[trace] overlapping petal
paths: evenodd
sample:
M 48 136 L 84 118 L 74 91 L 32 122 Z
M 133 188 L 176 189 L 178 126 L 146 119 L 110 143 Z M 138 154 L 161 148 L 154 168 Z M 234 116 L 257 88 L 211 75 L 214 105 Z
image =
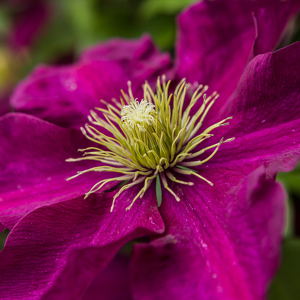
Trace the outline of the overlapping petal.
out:
M 258 56 L 249 63 L 240 81 L 234 97 L 231 112 L 234 118 L 233 122 L 237 124 L 234 130 L 240 135 L 245 134 L 266 128 L 274 127 L 291 121 L 299 119 L 299 114 L 300 106 L 299 102 L 300 98 L 300 89 L 299 85 L 300 79 L 299 71 L 300 61 L 299 55 L 300 51 L 300 41 L 273 53 L 269 53 Z
M 170 77 L 172 72 L 170 71 L 171 61 L 168 54 L 161 54 L 147 35 L 139 40 L 128 41 L 114 40 L 86 51 L 82 56 L 81 60 L 75 65 L 59 67 L 52 67 L 40 66 L 18 86 L 11 98 L 11 105 L 16 111 L 31 114 L 63 127 L 77 128 L 85 124 L 90 110 L 96 107 L 100 107 L 105 105 L 99 101 L 104 100 L 110 102 L 112 98 L 120 99 L 120 89 L 127 91 L 127 83 L 130 79 L 132 83 L 132 88 L 136 96 L 140 99 L 142 96 L 142 84 L 146 80 L 153 84 L 156 80 L 157 76 L 165 73 Z
M 112 61 L 116 62 L 122 66 L 122 69 L 126 70 L 129 78 L 134 78 L 132 85 L 134 91 L 139 92 L 142 85 L 147 80 L 151 86 L 155 85 L 158 76 L 164 75 L 171 80 L 173 76 L 173 71 L 171 68 L 171 61 L 169 53 L 161 53 L 154 43 L 149 35 L 144 35 L 139 39 L 135 40 L 117 39 L 113 39 L 107 42 L 92 47 L 84 51 L 80 57 L 80 61 Z
M 2 299 L 31 299 L 57 300 L 74 299 L 80 299 L 87 287 L 99 272 L 105 268 L 122 245 L 133 238 L 143 235 L 158 234 L 164 232 L 164 224 L 158 211 L 153 194 L 127 212 L 125 210 L 137 189 L 127 191 L 115 207 L 114 212 L 110 214 L 111 201 L 112 197 L 108 192 L 100 195 L 92 195 L 84 201 L 82 197 L 41 207 L 28 214 L 25 218 L 21 219 L 8 236 L 5 247 L 0 254 L 0 293 Z
M 266 180 L 263 168 L 259 168 L 248 177 L 229 169 L 216 169 L 205 172 L 206 176 L 212 175 L 215 180 L 215 187 L 210 187 L 205 183 L 195 181 L 195 189 L 188 187 L 173 187 L 175 192 L 180 196 L 182 201 L 178 203 L 174 200 L 172 195 L 165 193 L 161 213 L 166 223 L 165 237 L 156 239 L 149 244 L 136 245 L 133 252 L 132 275 L 133 292 L 136 299 L 200 299 L 213 300 L 264 299 L 268 284 L 276 269 L 279 257 L 279 245 L 282 238 L 282 230 L 284 222 L 284 204 L 285 194 L 281 186 L 271 180 Z
M 88 162 L 74 163 L 65 162 L 66 158 L 82 156 L 77 150 L 81 148 L 85 148 L 91 145 L 85 137 L 78 130 L 63 129 L 44 121 L 38 119 L 32 116 L 20 114 L 8 114 L 0 119 L 0 134 L 1 138 L 0 159 L 0 200 L 0 221 L 6 226 L 11 228 L 20 217 L 38 207 L 60 201 L 69 200 L 82 195 L 90 189 L 92 185 L 101 179 L 101 173 L 96 174 L 86 174 L 85 178 L 79 178 L 66 182 L 67 178 L 74 175 L 80 171 L 96 165 Z
M 197 82 L 210 85 L 212 93 L 215 89 L 221 95 L 209 114 L 209 118 L 214 120 L 214 116 L 226 102 L 230 100 L 230 97 L 234 91 L 248 61 L 256 55 L 273 50 L 277 44 L 286 25 L 291 16 L 299 9 L 299 5 L 294 1 L 233 1 L 229 3 L 228 1 L 219 0 L 217 1 L 203 1 L 192 6 L 185 11 L 178 18 L 179 30 L 177 45 L 177 73 L 179 78 L 186 77 L 188 81 L 192 83 Z
M 108 100 L 118 97 L 120 93 L 119 88 L 126 88 L 126 82 L 129 79 L 121 68 L 116 63 L 110 62 L 94 62 L 96 61 L 83 64 L 77 64 L 73 66 L 52 67 L 42 66 L 36 68 L 34 72 L 19 85 L 12 96 L 11 100 L 11 104 L 16 111 L 31 114 L 45 120 L 63 127 L 74 128 L 78 128 L 86 123 L 90 110 L 96 107 L 103 107 L 102 99 Z
M 257 56 L 249 63 L 239 84 L 233 102 L 232 107 L 222 113 L 232 115 L 231 125 L 224 129 L 223 134 L 236 137 L 235 141 L 229 145 L 224 144 L 211 163 L 225 163 L 233 165 L 237 159 L 241 161 L 246 165 L 253 166 L 263 164 L 268 168 L 268 172 L 273 174 L 279 171 L 289 171 L 294 168 L 300 156 L 300 117 L 300 79 L 299 72 L 300 61 L 299 57 L 300 49 L 300 43 L 299 42 L 275 52 Z
M 92 283 L 88 288 L 83 296 L 82 300 L 99 300 L 97 299 L 106 300 L 130 300 L 132 299 L 130 291 L 129 272 L 129 258 L 121 255 L 117 255 L 111 263 L 96 277 Z
M 239 6 L 232 7 L 223 1 L 202 1 L 191 6 L 179 16 L 178 21 L 179 28 L 177 44 L 177 53 L 176 61 L 178 78 L 186 77 L 188 82 L 197 82 L 210 85 L 213 90 L 217 90 L 224 97 L 224 101 L 233 91 L 248 59 L 255 37 L 255 31 L 253 19 L 250 11 L 246 12 Z
M 253 46 L 253 51 L 250 57 L 265 53 L 273 50 L 278 44 L 280 38 L 289 20 L 300 8 L 299 1 L 290 0 L 285 2 L 281 1 L 268 1 L 267 5 L 260 8 L 256 10 L 254 15 L 256 27 L 256 38 L 255 42 Z M 261 5 L 259 2 L 255 5 Z

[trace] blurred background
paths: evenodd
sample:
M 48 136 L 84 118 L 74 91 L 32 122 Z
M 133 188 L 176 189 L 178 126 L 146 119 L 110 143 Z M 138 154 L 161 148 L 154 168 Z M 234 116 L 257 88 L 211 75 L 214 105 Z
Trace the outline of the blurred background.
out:
M 135 38 L 146 32 L 150 33 L 154 40 L 161 50 L 170 52 L 174 56 L 174 45 L 176 37 L 176 15 L 183 9 L 194 1 L 190 0 L 50 0 L 0 0 L 0 116 L 9 110 L 8 99 L 15 85 L 32 70 L 35 65 L 40 63 L 55 64 L 65 64 L 72 63 L 83 48 L 114 37 Z M 270 288 L 269 300 L 300 300 L 300 164 L 296 169 L 292 172 L 279 174 L 278 178 L 286 187 L 289 199 L 288 204 L 287 222 L 281 267 Z M 281 48 L 300 39 L 300 20 L 299 15 L 290 25 L 286 34 L 280 45 Z M 0 249 L 3 247 L 8 230 L 0 234 Z M 121 251 L 123 255 L 129 254 L 131 250 L 130 243 Z

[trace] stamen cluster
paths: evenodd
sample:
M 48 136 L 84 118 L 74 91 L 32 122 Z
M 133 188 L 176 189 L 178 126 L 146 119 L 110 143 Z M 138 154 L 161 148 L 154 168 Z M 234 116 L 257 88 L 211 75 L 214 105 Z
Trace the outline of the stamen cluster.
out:
M 219 96 L 216 92 L 207 97 L 205 93 L 209 86 L 199 85 L 188 103 L 184 104 L 188 97 L 187 93 L 188 85 L 184 78 L 177 86 L 173 94 L 169 94 L 170 81 L 166 84 L 164 77 L 157 80 L 157 90 L 155 94 L 147 82 L 143 85 L 144 97 L 139 103 L 133 96 L 130 83 L 128 95 L 122 91 L 122 96 L 119 103 L 114 98 L 111 104 L 101 101 L 107 105 L 107 109 L 95 108 L 102 113 L 102 118 L 93 110 L 88 120 L 95 126 L 102 127 L 111 132 L 112 136 L 106 135 L 87 123 L 81 130 L 86 137 L 96 143 L 104 146 L 105 150 L 95 147 L 78 150 L 84 152 L 83 157 L 66 161 L 94 160 L 102 163 L 101 165 L 79 172 L 68 180 L 91 171 L 102 172 L 114 172 L 122 175 L 100 181 L 92 187 L 85 197 L 102 189 L 105 184 L 115 181 L 120 181 L 123 185 L 114 196 L 111 211 L 113 211 L 114 204 L 117 197 L 125 190 L 143 182 L 143 187 L 138 193 L 127 208 L 128 211 L 138 198 L 142 198 L 154 179 L 156 179 L 156 186 L 158 207 L 161 203 L 161 197 L 160 182 L 162 181 L 164 188 L 168 191 L 179 201 L 181 200 L 168 185 L 168 181 L 191 186 L 193 182 L 187 182 L 176 179 L 175 174 L 194 175 L 212 185 L 214 184 L 190 168 L 201 165 L 213 157 L 222 143 L 231 142 L 234 138 L 223 141 L 223 137 L 218 143 L 194 152 L 193 151 L 201 142 L 213 136 L 210 132 L 214 129 L 228 124 L 229 117 L 212 125 L 200 132 L 203 121 L 210 108 Z M 202 160 L 192 160 L 208 150 L 215 148 L 209 156 Z M 192 116 L 191 112 L 192 108 L 201 97 L 203 100 L 202 105 Z

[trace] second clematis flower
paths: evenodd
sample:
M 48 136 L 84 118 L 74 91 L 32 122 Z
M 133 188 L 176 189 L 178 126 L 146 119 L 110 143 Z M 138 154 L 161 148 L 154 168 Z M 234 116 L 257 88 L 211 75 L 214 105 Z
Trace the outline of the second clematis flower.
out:
M 1 32 L 0 35 L 0 116 L 11 111 L 9 104 L 9 98 L 14 86 L 20 79 L 20 73 L 22 68 L 28 61 L 30 49 L 45 26 L 50 15 L 50 8 L 46 1 L 32 0 L 0 0 L 0 9 L 9 12 L 11 24 L 11 28 L 5 33 Z
M 172 68 L 169 56 L 159 53 L 147 36 L 137 41 L 116 40 L 85 51 L 76 65 L 64 67 L 39 67 L 17 88 L 11 102 L 18 113 L 6 115 L 0 119 L 1 152 L 0 159 L 1 172 L 0 217 L 1 226 L 12 230 L 0 255 L 0 296 L 4 299 L 80 299 L 91 282 L 108 264 L 125 243 L 139 236 L 151 236 L 151 242 L 135 245 L 130 266 L 130 286 L 133 299 L 264 299 L 268 285 L 277 267 L 284 223 L 285 190 L 274 181 L 277 171 L 290 171 L 300 157 L 300 113 L 299 42 L 273 53 L 261 54 L 274 48 L 289 18 L 297 7 L 294 1 L 254 3 L 227 5 L 224 1 L 203 2 L 191 7 L 180 16 L 176 66 Z M 99 108 L 99 115 L 92 110 L 90 120 L 93 125 L 87 125 L 82 134 L 78 129 L 86 123 L 86 117 L 95 106 Z M 132 83 L 128 91 L 120 95 L 120 89 L 125 90 L 128 80 Z M 86 156 L 81 156 L 76 149 L 86 149 Z M 126 184 L 117 190 L 115 180 Z M 68 181 L 78 170 L 81 175 Z M 270 33 L 268 28 L 275 24 L 277 28 Z M 168 78 L 175 84 L 168 87 Z

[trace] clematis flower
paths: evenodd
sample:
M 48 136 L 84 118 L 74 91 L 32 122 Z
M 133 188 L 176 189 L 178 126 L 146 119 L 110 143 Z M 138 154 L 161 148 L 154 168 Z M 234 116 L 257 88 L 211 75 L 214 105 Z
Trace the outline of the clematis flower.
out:
M 34 41 L 41 32 L 47 21 L 49 17 L 50 12 L 50 8 L 46 1 L 30 0 L 4 0 L 0 1 L 12 12 L 12 27 L 7 37 L 7 41 L 12 49 L 16 51 L 21 51 L 28 48 L 32 45 Z
M 0 223 L 12 230 L 0 255 L 0 294 L 3 299 L 80 299 L 91 282 L 108 264 L 126 242 L 141 236 L 151 236 L 151 243 L 135 244 L 130 265 L 130 285 L 133 299 L 264 299 L 268 285 L 278 265 L 280 244 L 284 222 L 284 190 L 274 179 L 278 171 L 289 171 L 296 165 L 300 154 L 299 130 L 300 90 L 300 42 L 271 53 L 284 28 L 286 22 L 297 7 L 293 1 L 277 2 L 272 4 L 251 2 L 245 7 L 236 2 L 231 7 L 221 1 L 197 3 L 180 15 L 176 65 L 173 69 L 169 56 L 158 52 L 148 36 L 136 41 L 115 40 L 86 51 L 75 65 L 66 67 L 39 67 L 18 87 L 11 101 L 17 112 L 0 118 L 0 133 L 2 145 L 0 150 L 1 182 Z M 119 192 L 114 182 L 116 170 L 126 163 L 132 167 L 134 162 L 128 159 L 140 155 L 145 159 L 137 159 L 135 174 L 120 173 L 133 183 L 142 178 L 141 182 Z M 164 75 L 178 85 L 170 98 L 165 85 L 155 93 L 153 89 L 158 76 Z M 86 123 L 86 115 L 96 106 L 104 115 L 91 114 L 97 130 L 91 129 L 84 135 L 77 129 Z M 161 142 L 157 150 L 141 136 L 146 132 L 155 133 Z M 128 80 L 132 83 L 128 93 L 122 96 L 129 106 L 115 104 Z M 124 155 L 109 143 L 117 138 L 124 142 Z M 85 172 L 83 170 L 98 170 L 114 157 L 115 168 L 106 167 L 104 172 Z M 90 149 L 96 145 L 97 149 L 83 159 L 76 149 Z M 130 141 L 140 139 L 145 145 L 130 152 Z M 155 159 L 155 154 L 169 156 L 168 165 Z M 195 148 L 188 152 L 182 147 L 194 139 Z M 205 150 L 191 165 L 188 156 Z M 137 166 L 147 169 L 148 174 L 137 174 Z M 220 127 L 224 120 L 231 116 L 230 125 Z M 198 117 L 202 122 L 201 126 L 190 124 Z M 83 171 L 82 175 L 67 181 L 78 171 Z M 163 183 L 160 189 L 154 185 L 161 179 Z M 220 96 L 214 103 L 215 89 Z M 192 84 L 186 87 L 183 76 Z M 235 137 L 233 142 L 219 143 Z M 268 32 L 275 23 L 277 29 Z M 64 161 L 73 157 L 73 163 Z M 168 133 L 171 141 L 164 140 Z M 186 158 L 180 162 L 180 154 Z M 103 150 L 107 161 L 103 161 Z M 160 192 L 162 202 L 158 203 Z

